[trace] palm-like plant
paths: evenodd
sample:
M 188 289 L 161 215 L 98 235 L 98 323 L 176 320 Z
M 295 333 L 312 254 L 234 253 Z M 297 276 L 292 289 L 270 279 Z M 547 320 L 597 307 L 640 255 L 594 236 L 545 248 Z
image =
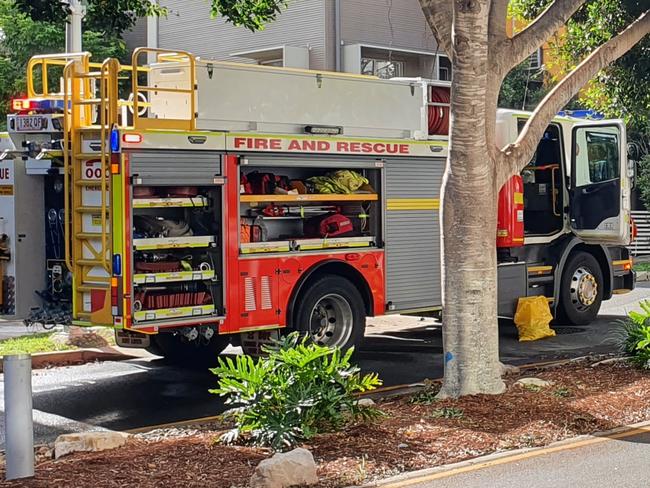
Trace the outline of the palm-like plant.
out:
M 351 363 L 352 349 L 344 352 L 340 349 L 320 346 L 309 342 L 294 332 L 264 350 L 269 355 L 255 360 L 247 356 L 238 356 L 235 360 L 219 358 L 219 366 L 211 370 L 219 379 L 219 387 L 209 391 L 226 398 L 226 404 L 236 406 L 227 413 L 236 421 L 236 427 L 221 438 L 225 442 L 234 442 L 243 435 L 254 444 L 271 447 L 275 450 L 288 449 L 320 432 L 336 430 L 353 421 L 370 419 L 380 414 L 378 410 L 357 405 L 355 394 L 371 390 L 382 384 L 376 374 L 361 375 L 360 368 Z

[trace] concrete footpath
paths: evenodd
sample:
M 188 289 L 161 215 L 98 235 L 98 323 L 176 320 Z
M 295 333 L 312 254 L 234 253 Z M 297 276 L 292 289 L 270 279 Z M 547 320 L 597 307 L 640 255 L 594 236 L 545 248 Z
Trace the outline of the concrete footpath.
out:
M 0 319 L 0 340 L 46 332 L 49 332 L 41 326 L 33 326 L 27 327 L 20 321 L 8 321 Z
M 588 437 L 561 443 L 544 448 L 505 455 L 488 456 L 454 466 L 410 476 L 379 484 L 382 488 L 483 488 L 488 487 L 511 488 L 557 488 L 561 487 L 582 488 L 638 488 L 650 486 L 650 428 L 647 424 L 643 428 L 601 437 Z

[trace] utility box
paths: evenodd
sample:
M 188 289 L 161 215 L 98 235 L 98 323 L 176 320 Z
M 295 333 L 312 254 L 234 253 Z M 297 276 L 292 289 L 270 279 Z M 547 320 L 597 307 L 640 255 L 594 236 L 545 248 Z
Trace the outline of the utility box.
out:
M 45 248 L 45 226 L 43 213 L 44 203 L 43 176 L 28 175 L 26 171 L 26 161 L 22 159 L 5 159 L 0 162 L 0 235 L 3 239 L 0 249 L 0 274 L 2 278 L 2 297 L 0 301 L 0 317 L 6 319 L 22 319 L 28 316 L 31 308 L 40 306 L 40 300 L 35 291 L 44 290 L 46 283 Z M 8 139 L 2 138 L 0 144 L 6 147 Z

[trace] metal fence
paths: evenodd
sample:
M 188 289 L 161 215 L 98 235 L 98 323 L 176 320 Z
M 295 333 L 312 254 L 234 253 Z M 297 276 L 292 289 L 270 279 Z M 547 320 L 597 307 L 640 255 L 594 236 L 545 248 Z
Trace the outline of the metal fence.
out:
M 632 216 L 637 228 L 637 237 L 629 247 L 631 253 L 635 256 L 650 255 L 650 211 L 632 211 Z

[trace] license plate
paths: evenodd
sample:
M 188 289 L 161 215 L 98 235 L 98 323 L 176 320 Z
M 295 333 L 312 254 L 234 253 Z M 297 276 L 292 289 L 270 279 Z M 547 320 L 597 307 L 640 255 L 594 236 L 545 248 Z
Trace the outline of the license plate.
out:
M 39 131 L 43 129 L 45 125 L 46 118 L 38 116 L 20 116 L 16 118 L 17 124 L 17 131 Z

